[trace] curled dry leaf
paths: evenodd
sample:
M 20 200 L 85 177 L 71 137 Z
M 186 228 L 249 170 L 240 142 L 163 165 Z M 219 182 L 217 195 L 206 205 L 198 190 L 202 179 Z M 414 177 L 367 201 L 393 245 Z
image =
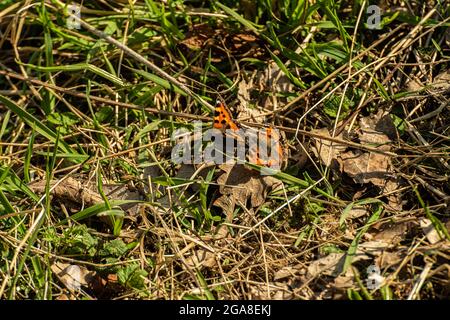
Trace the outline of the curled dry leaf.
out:
M 320 258 L 314 261 L 308 266 L 307 273 L 307 278 L 314 278 L 322 274 L 328 275 L 337 276 L 341 273 L 345 258 L 345 253 L 330 253 L 329 255 Z
M 95 186 L 91 185 L 85 181 L 81 181 L 67 176 L 61 183 L 59 180 L 53 180 L 50 182 L 51 194 L 53 197 L 63 201 L 68 201 L 86 206 L 91 206 L 99 203 L 103 203 L 104 201 L 100 194 L 94 190 Z M 139 192 L 131 190 L 129 189 L 127 184 L 105 184 L 103 188 L 106 195 L 110 200 L 137 200 L 142 198 Z M 36 193 L 45 193 L 46 181 L 44 180 L 29 183 L 30 190 Z M 124 210 L 128 210 L 134 207 L 135 212 L 137 209 L 136 204 L 125 204 L 120 207 Z
M 67 200 L 73 202 L 87 205 L 85 206 L 90 206 L 103 201 L 102 197 L 97 192 L 92 190 L 85 182 L 79 181 L 71 177 L 67 177 L 64 181 L 60 182 L 57 180 L 52 180 L 50 183 L 51 192 L 52 196 L 63 200 Z M 45 193 L 46 181 L 44 180 L 29 183 L 30 188 L 33 192 L 41 194 Z
M 82 266 L 75 265 L 61 262 L 54 262 L 51 266 L 51 270 L 66 287 L 70 290 L 79 290 L 83 286 L 88 286 L 93 280 L 95 276 L 95 272 L 90 271 L 86 268 Z
M 354 288 L 355 284 L 354 277 L 352 276 L 344 275 L 340 275 L 334 279 L 334 287 L 337 289 L 343 290 L 351 288 Z
M 353 207 L 349 212 L 347 216 L 348 219 L 355 219 L 363 216 L 368 215 L 368 211 L 365 207 L 361 206 L 362 207 Z
M 272 176 L 263 176 L 258 172 L 239 164 L 223 164 L 218 167 L 225 172 L 217 179 L 219 186 L 220 197 L 214 201 L 214 205 L 220 207 L 227 213 L 233 212 L 235 204 L 241 204 L 246 205 L 249 199 L 249 208 L 255 208 L 261 206 L 264 202 L 269 191 L 281 186 L 281 182 Z
M 367 241 L 359 244 L 358 246 L 357 253 L 364 254 L 368 254 L 372 256 L 376 256 L 380 255 L 383 251 L 393 246 L 392 245 L 391 243 L 378 240 L 379 241 Z

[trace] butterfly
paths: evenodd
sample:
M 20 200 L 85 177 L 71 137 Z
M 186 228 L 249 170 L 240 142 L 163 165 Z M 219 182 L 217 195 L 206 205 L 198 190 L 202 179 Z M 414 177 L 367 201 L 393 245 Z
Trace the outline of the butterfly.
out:
M 248 153 L 247 158 L 249 162 L 259 166 L 280 168 L 285 163 L 285 151 L 282 145 L 282 138 L 280 132 L 272 126 L 269 126 L 258 130 L 251 128 L 246 129 L 247 136 L 250 137 L 247 142 Z M 227 133 L 227 137 L 232 137 L 237 140 L 242 142 L 242 139 L 245 139 L 242 134 L 229 134 L 241 130 L 241 126 L 238 122 L 234 120 L 230 110 L 221 100 L 217 100 L 213 120 L 213 128 Z

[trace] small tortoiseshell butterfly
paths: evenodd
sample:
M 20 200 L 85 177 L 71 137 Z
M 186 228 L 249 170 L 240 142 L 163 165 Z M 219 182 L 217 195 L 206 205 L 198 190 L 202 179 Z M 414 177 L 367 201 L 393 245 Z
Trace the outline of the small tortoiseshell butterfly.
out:
M 281 167 L 285 160 L 284 157 L 284 150 L 282 146 L 281 137 L 280 133 L 272 127 L 270 126 L 263 131 L 258 131 L 260 139 L 265 137 L 265 144 L 268 150 L 267 151 L 268 157 L 262 157 L 261 153 L 257 146 L 257 143 L 253 144 L 256 146 L 249 146 L 248 161 L 260 166 L 273 167 Z M 240 125 L 234 120 L 231 112 L 227 106 L 221 101 L 217 100 L 215 108 L 215 112 L 213 120 L 213 128 L 220 130 L 224 132 L 228 129 L 233 131 L 237 131 L 240 129 Z M 242 139 L 242 136 L 236 135 L 234 139 Z M 261 138 L 261 132 L 264 132 L 262 136 Z

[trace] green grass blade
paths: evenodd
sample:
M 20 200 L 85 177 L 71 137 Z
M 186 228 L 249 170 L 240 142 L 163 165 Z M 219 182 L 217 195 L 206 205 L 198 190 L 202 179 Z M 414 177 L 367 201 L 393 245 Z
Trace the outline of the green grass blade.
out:
M 262 27 L 258 25 L 253 23 L 252 22 L 247 20 L 243 17 L 230 8 L 226 6 L 219 2 L 215 2 L 215 4 L 228 14 L 234 18 L 237 21 L 248 29 L 252 31 L 256 34 L 260 33 L 259 29 Z
M 89 71 L 121 87 L 125 85 L 121 79 L 114 75 L 94 65 L 86 63 L 79 63 L 77 64 L 60 66 L 42 67 L 30 64 L 22 64 L 31 69 L 44 72 L 59 72 L 61 71 L 66 72 Z
M 346 274 L 345 273 L 351 265 L 361 238 L 367 231 L 372 224 L 378 220 L 383 210 L 383 208 L 380 204 L 375 210 L 375 211 L 372 215 L 368 220 L 366 224 L 357 234 L 353 240 L 347 252 L 344 263 L 342 274 Z
M 52 142 L 56 144 L 57 135 L 40 120 L 21 107 L 19 106 L 8 98 L 0 94 L 0 102 L 2 103 L 10 110 L 22 119 L 26 123 L 40 134 L 45 137 Z M 74 150 L 63 141 L 61 141 L 59 146 L 65 153 L 76 154 Z

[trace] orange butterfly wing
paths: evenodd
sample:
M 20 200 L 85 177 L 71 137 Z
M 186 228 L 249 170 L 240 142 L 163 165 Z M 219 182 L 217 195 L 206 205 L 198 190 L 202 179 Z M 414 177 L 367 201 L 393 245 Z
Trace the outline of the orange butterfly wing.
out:
M 223 131 L 227 129 L 230 129 L 235 131 L 239 129 L 239 128 L 234 122 L 232 118 L 232 115 L 230 111 L 225 105 L 224 103 L 218 100 L 216 103 L 214 119 L 213 127 L 217 129 L 219 129 Z
M 284 151 L 282 146 L 280 134 L 272 127 L 267 127 L 265 130 L 265 136 L 266 140 L 265 145 L 268 149 L 269 147 L 268 153 L 272 156 L 268 160 L 264 160 L 260 158 L 260 153 L 258 148 L 250 148 L 249 158 L 250 162 L 254 163 L 261 166 L 266 166 L 270 167 L 280 165 L 283 161 Z M 274 149 L 271 147 L 275 147 Z

